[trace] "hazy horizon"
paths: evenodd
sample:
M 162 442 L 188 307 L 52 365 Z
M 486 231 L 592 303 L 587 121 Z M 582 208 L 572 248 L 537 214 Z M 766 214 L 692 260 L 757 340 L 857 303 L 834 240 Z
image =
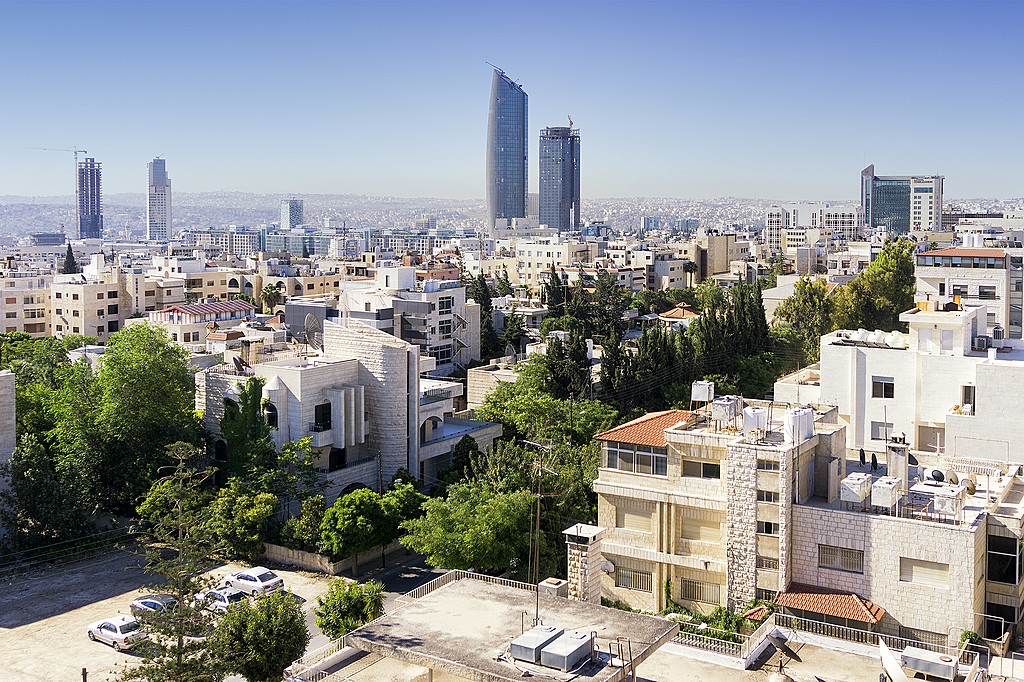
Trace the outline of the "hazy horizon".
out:
M 0 57 L 20 67 L 7 72 L 8 106 L 0 110 L 0 125 L 12 133 L 0 146 L 0 194 L 24 196 L 70 195 L 73 181 L 71 153 L 25 149 L 83 147 L 103 165 L 105 194 L 144 191 L 146 162 L 163 154 L 175 193 L 234 191 L 258 194 L 338 194 L 456 199 L 483 197 L 486 118 L 492 61 L 523 85 L 529 95 L 530 189 L 536 191 L 538 130 L 572 119 L 582 132 L 582 189 L 585 197 L 857 197 L 860 170 L 872 162 L 881 175 L 943 174 L 948 196 L 1012 196 L 1024 193 L 1024 169 L 1013 162 L 1024 150 L 1016 119 L 1024 94 L 1014 87 L 1018 21 L 1024 14 L 1020 3 L 764 2 L 543 2 L 298 2 L 0 2 L 0 24 L 10 28 L 0 45 Z

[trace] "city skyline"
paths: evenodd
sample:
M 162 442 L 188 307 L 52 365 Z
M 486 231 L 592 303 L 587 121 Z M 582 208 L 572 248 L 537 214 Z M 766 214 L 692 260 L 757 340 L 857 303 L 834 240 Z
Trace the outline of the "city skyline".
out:
M 324 193 L 465 198 L 484 197 L 488 60 L 500 66 L 532 95 L 529 137 L 569 114 L 589 135 L 584 197 L 649 196 L 700 198 L 727 196 L 825 198 L 857 196 L 859 170 L 871 162 L 893 174 L 944 174 L 949 197 L 1020 196 L 1024 173 L 1008 161 L 1024 150 L 1013 116 L 1023 96 L 1012 87 L 1013 29 L 1024 8 L 1010 3 L 944 3 L 924 9 L 919 3 L 647 3 L 583 5 L 571 3 L 257 3 L 240 16 L 235 3 L 7 3 L 0 5 L 0 24 L 29 28 L 4 37 L 0 55 L 26 63 L 7 80 L 18 104 L 0 112 L 0 122 L 11 134 L 0 145 L 0 195 L 70 195 L 68 159 L 24 147 L 84 147 L 104 163 L 104 189 L 111 193 L 138 191 L 138 165 L 166 153 L 175 165 L 176 189 L 186 192 Z M 94 106 L 73 113 L 65 101 L 75 88 L 76 35 L 92 35 L 90 54 L 100 84 Z M 538 28 L 541 11 L 547 21 L 572 20 L 580 35 L 601 36 L 601 49 L 543 40 Z M 154 43 L 173 46 L 162 68 L 162 107 L 150 108 L 148 60 L 125 58 L 150 51 Z M 265 83 L 287 79 L 302 106 L 284 109 L 273 103 Z M 930 83 L 926 97 L 908 83 L 903 67 L 927 59 Z M 301 50 L 274 40 L 282 15 L 305 32 Z M 515 38 L 495 40 L 495 24 Z M 931 132 L 924 138 L 905 133 L 923 126 Z M 538 163 L 537 150 L 531 147 L 528 167 Z M 777 35 L 797 35 L 799 40 L 778 41 Z

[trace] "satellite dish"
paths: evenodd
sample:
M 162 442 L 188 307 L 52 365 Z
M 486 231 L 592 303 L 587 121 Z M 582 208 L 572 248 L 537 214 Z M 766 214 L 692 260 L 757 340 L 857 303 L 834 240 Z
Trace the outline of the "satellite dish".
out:
M 240 374 L 244 373 L 244 365 L 241 359 L 237 356 L 232 356 L 232 360 L 236 371 Z
M 313 313 L 308 313 L 304 320 L 304 334 L 306 344 L 317 350 L 321 350 L 323 346 L 323 329 L 320 321 Z
M 930 473 L 930 477 L 937 482 L 943 482 L 945 479 L 945 475 L 941 470 L 937 469 L 933 469 Z
M 916 457 L 912 454 L 908 454 L 908 464 L 915 466 L 919 464 L 919 463 Z
M 967 493 L 970 495 L 974 495 L 977 491 L 976 484 L 972 480 L 968 479 L 965 484 Z
M 959 479 L 957 475 L 954 471 L 950 469 L 945 472 L 945 478 L 947 482 L 953 485 L 957 485 L 959 483 Z
M 766 636 L 771 643 L 780 653 L 789 658 L 798 662 L 802 662 L 799 656 L 788 646 L 786 637 L 776 630 Z

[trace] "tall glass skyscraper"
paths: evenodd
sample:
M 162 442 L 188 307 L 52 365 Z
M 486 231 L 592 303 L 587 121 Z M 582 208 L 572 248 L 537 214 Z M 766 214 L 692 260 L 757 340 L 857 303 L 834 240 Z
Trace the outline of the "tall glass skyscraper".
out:
M 281 201 L 280 218 L 280 228 L 283 230 L 288 230 L 303 224 L 304 220 L 304 205 L 303 200 L 293 199 L 286 199 Z
M 913 230 L 941 229 L 942 209 L 943 176 L 875 176 L 874 166 L 870 165 L 861 172 L 861 206 L 863 210 L 864 227 L 873 228 L 885 226 L 890 234 L 905 234 Z
M 580 206 L 580 130 L 567 127 L 550 127 L 542 130 L 540 136 L 539 159 L 540 165 L 539 188 L 539 222 L 559 231 L 579 230 L 581 225 Z
M 146 220 L 147 224 L 147 240 L 165 242 L 170 237 L 171 217 L 171 183 L 166 171 L 166 164 L 164 159 L 156 158 L 148 164 L 148 184 Z
M 496 68 L 493 75 L 488 122 L 486 170 L 488 220 L 488 230 L 493 230 L 495 219 L 504 218 L 525 218 L 527 213 L 528 98 L 525 90 Z
M 77 173 L 77 231 L 79 239 L 97 238 L 102 238 L 103 220 L 101 206 L 101 181 L 102 177 L 101 164 L 91 157 L 87 157 L 84 161 L 78 162 Z

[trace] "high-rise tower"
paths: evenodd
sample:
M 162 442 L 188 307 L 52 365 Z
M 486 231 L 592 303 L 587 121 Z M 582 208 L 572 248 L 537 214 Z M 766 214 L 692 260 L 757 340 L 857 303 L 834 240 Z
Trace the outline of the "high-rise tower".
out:
M 79 239 L 102 238 L 103 220 L 101 206 L 101 163 L 96 162 L 94 158 L 88 156 L 84 161 L 78 162 L 77 173 L 77 235 Z
M 147 229 L 147 240 L 165 242 L 170 237 L 171 221 L 171 183 L 166 171 L 166 164 L 164 159 L 158 158 L 148 163 L 148 186 L 146 219 Z
M 288 230 L 303 224 L 304 218 L 304 207 L 303 200 L 293 199 L 286 199 L 281 201 L 280 226 L 281 230 Z
M 905 234 L 913 230 L 941 229 L 943 176 L 875 176 L 874 166 L 870 165 L 861 172 L 861 204 L 866 228 L 885 226 L 891 234 Z
M 527 209 L 528 96 L 520 86 L 498 69 L 493 74 L 488 124 L 486 170 L 488 223 L 488 230 L 493 230 L 496 219 L 513 218 L 526 218 Z
M 579 230 L 581 225 L 580 208 L 580 130 L 572 128 L 570 119 L 570 127 L 550 127 L 542 130 L 540 136 L 539 159 L 540 166 L 539 187 L 539 222 L 559 231 Z

